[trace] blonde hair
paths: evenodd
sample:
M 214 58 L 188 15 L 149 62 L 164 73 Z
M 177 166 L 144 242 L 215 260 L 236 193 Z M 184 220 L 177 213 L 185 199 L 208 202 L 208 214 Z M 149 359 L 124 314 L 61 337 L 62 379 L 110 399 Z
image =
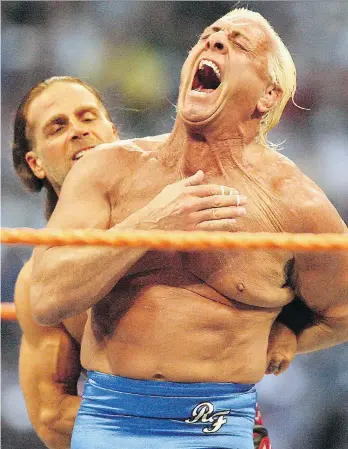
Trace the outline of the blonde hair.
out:
M 291 97 L 293 103 L 297 106 L 294 100 L 294 96 L 296 91 L 296 68 L 292 56 L 280 37 L 269 23 L 260 13 L 249 10 L 245 8 L 237 8 L 226 14 L 227 17 L 240 15 L 240 16 L 257 20 L 268 30 L 275 43 L 274 49 L 270 52 L 268 60 L 268 66 L 269 74 L 273 83 L 282 89 L 283 94 L 279 101 L 262 117 L 259 130 L 259 143 L 264 146 L 278 149 L 279 145 L 269 142 L 267 136 L 270 130 L 278 124 L 284 109 Z

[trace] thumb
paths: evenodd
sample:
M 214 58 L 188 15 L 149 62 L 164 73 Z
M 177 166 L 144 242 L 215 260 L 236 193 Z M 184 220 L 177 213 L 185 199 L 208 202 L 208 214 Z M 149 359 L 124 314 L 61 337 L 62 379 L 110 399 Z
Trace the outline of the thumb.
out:
M 191 186 L 198 185 L 203 181 L 204 177 L 204 173 L 202 170 L 198 170 L 195 174 L 183 180 L 184 186 Z

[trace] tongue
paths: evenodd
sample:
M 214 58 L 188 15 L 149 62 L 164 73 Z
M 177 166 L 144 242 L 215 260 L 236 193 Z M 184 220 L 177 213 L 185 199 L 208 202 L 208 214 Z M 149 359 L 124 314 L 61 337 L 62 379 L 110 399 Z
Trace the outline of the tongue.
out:
M 214 89 L 209 89 L 202 87 L 204 86 L 200 86 L 194 90 L 200 92 L 209 93 L 214 92 Z
M 220 81 L 213 69 L 209 66 L 205 65 L 199 71 L 199 72 L 198 76 L 203 88 L 205 89 L 214 90 L 220 85 Z

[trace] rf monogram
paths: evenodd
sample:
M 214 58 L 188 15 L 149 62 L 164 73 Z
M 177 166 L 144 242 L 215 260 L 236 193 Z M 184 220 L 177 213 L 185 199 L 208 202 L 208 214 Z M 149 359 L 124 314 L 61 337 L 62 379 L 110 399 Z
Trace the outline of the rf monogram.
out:
M 202 429 L 203 433 L 209 434 L 217 432 L 228 420 L 224 417 L 229 414 L 231 410 L 227 410 L 216 412 L 214 414 L 214 406 L 209 402 L 202 402 L 195 407 L 192 412 L 190 417 L 184 421 L 187 423 L 192 424 L 201 422 L 202 423 L 209 423 L 210 425 Z

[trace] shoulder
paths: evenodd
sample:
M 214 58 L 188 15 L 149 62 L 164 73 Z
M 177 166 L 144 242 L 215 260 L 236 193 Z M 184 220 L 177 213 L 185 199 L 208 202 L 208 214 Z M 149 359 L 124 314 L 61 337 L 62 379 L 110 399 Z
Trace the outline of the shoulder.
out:
M 83 180 L 88 180 L 89 185 L 99 186 L 100 187 L 107 186 L 110 180 L 114 184 L 117 180 L 130 175 L 148 156 L 150 152 L 144 150 L 139 146 L 135 144 L 132 140 L 127 140 L 123 141 L 118 141 L 99 145 L 93 149 L 85 153 L 83 157 L 75 163 L 66 178 L 68 182 L 80 182 Z
M 151 150 L 156 150 L 158 146 L 164 142 L 167 135 L 160 135 L 160 136 L 137 138 L 117 141 L 110 143 L 101 144 L 86 153 L 87 159 L 91 161 L 92 160 L 97 164 L 102 166 L 106 164 L 112 163 L 118 166 L 124 166 L 124 163 L 139 163 L 153 153 Z
M 278 154 L 279 168 L 281 182 L 280 183 L 282 196 L 294 222 L 296 228 L 296 232 L 321 233 L 344 233 L 346 228 L 345 224 L 336 209 L 322 189 L 311 179 L 304 174 L 295 163 L 283 155 Z
M 30 308 L 30 292 L 31 282 L 32 262 L 31 258 L 22 268 L 18 276 L 16 281 L 14 299 L 16 310 L 17 315 L 24 309 Z
M 153 151 L 155 150 L 169 138 L 169 134 L 161 134 L 161 135 L 141 137 L 136 137 L 128 139 L 124 139 L 109 143 L 100 144 L 88 153 L 92 154 L 97 152 L 112 153 L 116 156 L 118 151 L 121 157 L 126 157 L 131 155 L 134 157 L 141 156 L 144 152 Z

